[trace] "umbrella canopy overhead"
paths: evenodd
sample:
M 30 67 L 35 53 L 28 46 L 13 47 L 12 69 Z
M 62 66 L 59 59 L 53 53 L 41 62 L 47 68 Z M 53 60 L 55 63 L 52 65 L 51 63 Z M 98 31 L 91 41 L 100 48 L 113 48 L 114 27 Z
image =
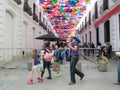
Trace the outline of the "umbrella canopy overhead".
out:
M 39 39 L 47 41 L 65 41 L 65 40 L 57 37 L 52 34 L 47 34 L 40 36 L 35 38 L 35 39 Z
M 44 12 L 47 16 L 50 21 L 52 26 L 53 26 L 53 28 L 58 35 L 59 37 L 64 38 L 70 34 L 68 33 L 72 33 L 70 32 L 75 29 L 80 21 L 81 21 L 81 19 L 84 15 L 85 14 L 86 14 L 87 7 L 90 2 L 90 0 L 38 0 L 40 1 L 40 5 L 42 8 Z

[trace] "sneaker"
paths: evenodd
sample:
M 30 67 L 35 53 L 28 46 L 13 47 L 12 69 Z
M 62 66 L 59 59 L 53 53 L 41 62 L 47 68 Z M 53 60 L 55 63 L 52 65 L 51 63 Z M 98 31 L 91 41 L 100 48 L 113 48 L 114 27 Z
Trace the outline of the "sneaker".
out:
M 43 78 L 41 78 L 42 83 L 43 82 Z
M 33 80 L 31 79 L 26 82 L 29 84 L 33 84 Z
M 43 82 L 43 78 L 38 78 L 38 83 L 42 83 Z
M 61 75 L 61 73 L 57 74 L 55 74 L 56 77 L 60 77 Z
M 120 82 L 115 82 L 112 84 L 116 85 L 120 85 Z
M 51 77 L 47 77 L 46 79 L 53 79 Z
M 69 85 L 73 85 L 77 83 L 74 82 L 70 82 Z

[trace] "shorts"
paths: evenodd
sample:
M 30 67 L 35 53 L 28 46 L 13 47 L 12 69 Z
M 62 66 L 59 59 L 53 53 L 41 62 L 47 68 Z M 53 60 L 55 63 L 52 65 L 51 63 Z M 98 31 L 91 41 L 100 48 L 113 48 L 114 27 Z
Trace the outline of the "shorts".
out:
M 40 68 L 40 63 L 39 65 L 35 65 L 33 66 L 33 70 L 39 70 Z

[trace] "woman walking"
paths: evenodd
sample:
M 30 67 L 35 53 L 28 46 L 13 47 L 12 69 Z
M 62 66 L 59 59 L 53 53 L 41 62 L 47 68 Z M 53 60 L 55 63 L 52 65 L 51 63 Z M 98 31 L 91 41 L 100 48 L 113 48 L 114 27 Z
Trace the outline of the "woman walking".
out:
M 49 75 L 47 78 L 48 79 L 52 79 L 50 66 L 51 65 L 51 61 L 46 61 L 48 60 L 43 59 L 43 70 L 41 75 L 42 79 L 44 74 L 46 68 L 47 68 Z M 50 42 L 46 42 L 45 45 L 45 50 L 44 55 L 47 53 L 51 53 L 52 52 L 50 46 Z
M 70 35 L 71 43 L 68 44 L 69 47 L 71 51 L 71 55 L 70 66 L 70 71 L 71 83 L 70 81 L 69 85 L 74 85 L 76 82 L 75 78 L 75 74 L 77 74 L 80 78 L 80 80 L 82 80 L 84 76 L 84 74 L 76 69 L 76 65 L 79 59 L 79 52 L 78 54 L 79 47 L 79 43 L 80 42 L 76 41 L 75 36 L 75 34 L 72 34 Z

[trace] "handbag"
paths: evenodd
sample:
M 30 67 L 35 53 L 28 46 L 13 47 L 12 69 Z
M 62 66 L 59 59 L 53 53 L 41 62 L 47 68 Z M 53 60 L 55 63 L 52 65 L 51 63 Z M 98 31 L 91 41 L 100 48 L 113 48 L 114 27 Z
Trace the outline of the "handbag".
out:
M 40 63 L 40 71 L 44 71 L 43 64 L 43 60 L 41 60 Z
M 53 53 L 51 53 L 51 50 L 50 52 L 47 48 L 46 50 L 49 51 L 45 53 L 44 58 L 47 62 L 51 62 L 51 61 L 53 57 Z

